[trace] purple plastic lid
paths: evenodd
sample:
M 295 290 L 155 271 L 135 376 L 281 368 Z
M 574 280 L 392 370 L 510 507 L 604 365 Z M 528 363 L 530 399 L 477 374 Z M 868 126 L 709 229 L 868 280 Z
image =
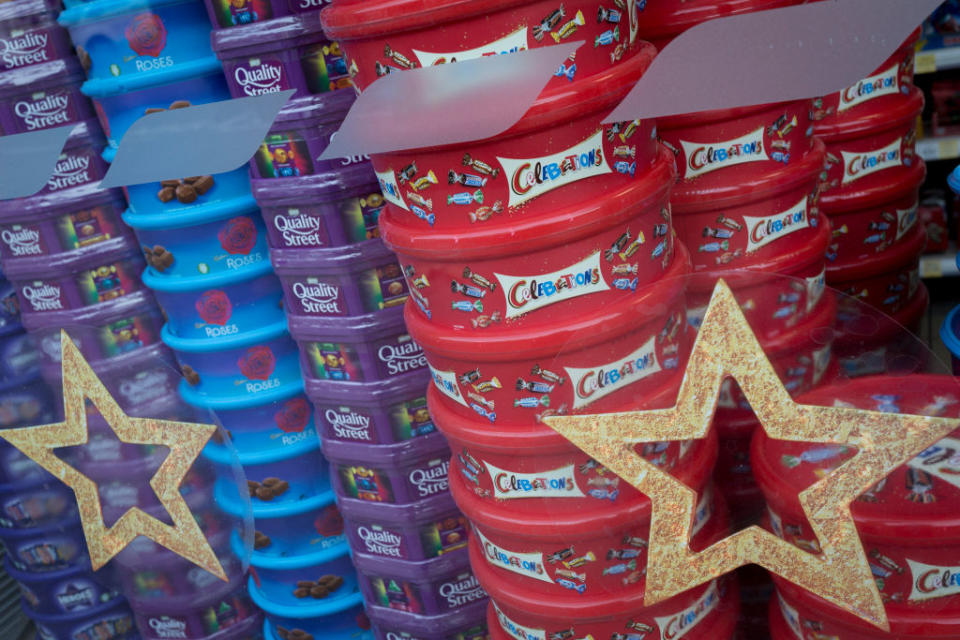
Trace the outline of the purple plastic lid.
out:
M 316 340 L 326 342 L 356 342 L 360 341 L 369 342 L 406 332 L 403 316 L 403 306 L 397 306 L 361 316 L 343 317 L 325 317 L 288 315 L 288 325 L 291 335 L 298 341 Z
M 59 59 L 50 62 L 28 66 L 0 73 L 0 98 L 26 91 L 34 92 L 65 85 L 80 85 L 85 79 L 85 75 L 77 62 L 65 59 Z M 15 1 L 9 4 L 17 4 Z
M 89 118 L 75 125 L 64 146 L 63 150 L 73 149 L 79 147 L 93 147 L 99 154 L 106 145 L 106 140 L 101 128 L 99 121 L 95 118 Z
M 323 439 L 322 450 L 325 457 L 332 463 L 351 462 L 360 462 L 367 466 L 388 465 L 399 468 L 416 464 L 420 461 L 438 456 L 449 455 L 449 446 L 443 434 L 438 431 L 421 437 L 397 443 L 381 444 Z
M 38 313 L 29 313 L 23 314 L 24 325 L 30 332 L 36 332 L 51 328 L 59 328 L 72 325 L 102 326 L 112 319 L 124 319 L 135 313 L 149 311 L 156 304 L 150 292 L 146 290 L 139 290 L 129 294 L 104 302 L 85 307 Z
M 406 526 L 420 522 L 431 522 L 452 511 L 459 511 L 449 492 L 445 492 L 410 503 L 404 504 L 395 504 L 353 499 L 339 499 L 337 508 L 346 519 L 369 519 L 374 520 L 379 524 L 387 523 Z
M 73 273 L 130 257 L 141 257 L 142 253 L 137 245 L 131 245 L 129 238 L 121 236 L 59 254 L 9 260 L 4 265 L 5 274 L 13 281 L 28 279 L 38 279 L 58 277 L 68 273 Z
M 379 183 L 369 162 L 345 167 L 337 171 L 298 177 L 285 178 L 281 180 L 271 178 L 259 179 L 250 179 L 253 196 L 262 207 L 296 206 L 305 207 L 319 202 L 338 201 L 351 196 L 365 195 L 370 190 L 365 187 L 373 186 L 379 191 Z
M 0 3 L 0 22 L 4 22 L 8 21 L 45 13 L 51 13 L 51 22 L 53 19 L 53 12 L 59 11 L 60 5 L 59 0 L 17 0 Z
M 291 48 L 291 40 L 298 38 L 309 32 L 297 16 L 288 16 L 245 25 L 213 30 L 211 37 L 211 47 L 220 59 L 239 55 L 250 56 Z
M 358 571 L 374 574 L 387 575 L 412 580 L 433 580 L 470 567 L 468 548 L 464 547 L 455 551 L 422 561 L 413 561 L 355 552 L 351 556 Z
M 60 191 L 23 198 L 0 201 L 0 222 L 11 222 L 31 221 L 38 217 L 47 217 L 65 212 L 73 212 L 91 208 L 101 204 L 115 204 L 120 211 L 127 208 L 121 191 L 116 189 L 109 190 L 99 189 L 96 182 Z M 73 141 L 75 147 L 80 145 L 78 137 L 72 134 L 68 140 L 68 145 Z M 86 131 L 81 137 L 88 138 Z M 49 258 L 45 255 L 44 260 Z
M 396 258 L 395 254 L 388 249 L 378 237 L 358 243 L 339 247 L 319 248 L 270 249 L 271 261 L 278 275 L 282 276 L 288 274 L 308 275 L 347 274 L 380 266 L 386 261 L 393 262 Z
M 400 400 L 409 398 L 414 393 L 426 394 L 431 378 L 430 370 L 420 370 L 385 380 L 363 381 L 350 381 L 328 380 L 306 377 L 304 381 L 307 396 L 314 402 L 331 401 L 342 403 L 357 401 L 387 405 L 392 404 L 391 400 Z
M 271 131 L 293 128 L 305 128 L 323 123 L 336 123 L 339 127 L 356 98 L 355 92 L 349 89 L 341 89 L 302 97 L 290 100 L 279 112 L 271 127 Z
M 432 616 L 425 616 L 379 606 L 373 606 L 367 607 L 367 614 L 371 621 L 379 627 L 386 628 L 391 631 L 405 631 L 417 637 L 428 636 L 432 638 L 447 638 L 448 634 L 465 626 L 477 623 L 485 623 L 488 600 L 483 599 L 455 610 Z
M 148 598 L 128 597 L 131 607 L 140 614 L 156 614 L 183 613 L 187 611 L 203 609 L 211 603 L 221 599 L 225 596 L 244 587 L 247 580 L 246 574 L 242 572 L 228 583 L 218 579 L 211 581 L 212 586 L 205 592 L 203 598 L 198 598 L 196 593 L 168 598 Z

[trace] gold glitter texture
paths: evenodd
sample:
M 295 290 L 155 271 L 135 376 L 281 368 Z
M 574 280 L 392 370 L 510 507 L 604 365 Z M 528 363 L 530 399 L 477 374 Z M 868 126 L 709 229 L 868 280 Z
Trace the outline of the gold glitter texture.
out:
M 113 398 L 65 331 L 61 331 L 62 371 L 65 421 L 59 423 L 4 430 L 0 430 L 0 436 L 74 490 L 93 570 L 99 569 L 141 534 L 224 580 L 229 579 L 179 491 L 182 480 L 215 430 L 217 426 L 127 416 Z M 105 528 L 97 484 L 55 455 L 52 451 L 61 447 L 84 445 L 88 440 L 85 397 L 91 400 L 122 443 L 166 446 L 171 451 L 150 481 L 150 485 L 173 522 L 172 527 L 135 507 L 128 509 L 109 529 Z
M 673 409 L 546 418 L 546 423 L 651 499 L 652 510 L 646 582 L 645 605 L 652 605 L 753 562 L 886 631 L 890 626 L 849 509 L 852 501 L 896 468 L 960 426 L 960 420 L 878 412 L 841 407 L 821 407 L 796 404 L 781 382 L 724 280 L 717 282 L 693 348 Z M 858 454 L 800 493 L 799 500 L 823 551 L 819 555 L 805 552 L 757 526 L 748 527 L 697 553 L 690 550 L 689 543 L 696 501 L 696 492 L 635 453 L 634 444 L 705 438 L 710 428 L 723 380 L 729 376 L 737 382 L 770 438 L 791 441 L 844 444 L 858 448 Z

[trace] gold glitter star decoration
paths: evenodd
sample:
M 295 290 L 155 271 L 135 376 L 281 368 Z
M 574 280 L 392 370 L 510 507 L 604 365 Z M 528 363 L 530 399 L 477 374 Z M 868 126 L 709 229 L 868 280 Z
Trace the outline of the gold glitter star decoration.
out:
M 64 422 L 0 431 L 0 436 L 67 485 L 74 491 L 93 570 L 99 569 L 141 534 L 227 582 L 227 575 L 179 491 L 181 482 L 215 430 L 217 426 L 127 416 L 108 391 L 65 331 L 61 331 L 62 371 L 64 406 Z M 54 454 L 56 448 L 83 445 L 88 442 L 85 398 L 93 403 L 121 442 L 130 444 L 159 445 L 169 447 L 169 453 L 149 483 L 173 523 L 172 527 L 136 507 L 129 508 L 109 529 L 105 526 L 97 484 Z
M 651 499 L 652 507 L 644 604 L 649 606 L 753 562 L 880 628 L 890 630 L 886 612 L 872 575 L 850 511 L 851 502 L 898 467 L 959 426 L 960 420 L 870 411 L 844 407 L 820 407 L 795 403 L 778 377 L 725 281 L 717 282 L 695 343 L 673 408 L 592 415 L 550 417 L 544 422 Z M 639 443 L 701 439 L 708 435 L 723 380 L 729 376 L 737 382 L 769 437 L 789 441 L 842 444 L 856 447 L 859 453 L 799 494 L 799 500 L 823 551 L 819 554 L 807 553 L 758 526 L 747 527 L 699 552 L 691 551 L 689 544 L 697 496 L 693 490 L 638 455 L 634 447 Z

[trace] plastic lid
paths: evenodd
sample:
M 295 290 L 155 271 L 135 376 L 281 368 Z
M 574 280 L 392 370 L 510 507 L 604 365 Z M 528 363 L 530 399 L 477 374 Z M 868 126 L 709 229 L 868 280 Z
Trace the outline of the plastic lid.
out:
M 65 210 L 70 213 L 104 204 L 112 204 L 119 210 L 125 209 L 126 205 L 122 193 L 119 189 L 101 190 L 96 182 L 83 185 L 55 192 L 23 198 L 0 200 L 0 221 L 9 223 L 31 221 L 36 218 L 63 214 Z M 77 145 L 84 143 L 77 141 Z M 68 141 L 74 138 L 73 134 Z
M 218 411 L 223 410 L 239 410 L 251 407 L 257 407 L 293 397 L 304 392 L 304 384 L 302 380 L 287 383 L 264 393 L 253 395 L 246 393 L 232 397 L 213 397 L 193 391 L 188 394 L 182 394 L 182 399 L 189 404 L 196 407 Z
M 271 126 L 271 130 L 275 131 L 288 127 L 301 127 L 305 128 L 313 124 L 330 123 L 340 124 L 356 99 L 356 93 L 351 89 L 341 89 L 306 96 L 289 100 L 280 111 Z
M 26 17 L 49 12 L 52 23 L 53 15 L 59 8 L 59 3 L 55 0 L 17 0 L 0 3 L 0 22 L 6 22 Z
M 297 619 L 311 619 L 331 615 L 363 604 L 363 596 L 360 590 L 340 597 L 301 603 L 294 605 L 281 605 L 268 600 L 262 593 L 251 576 L 248 581 L 248 591 L 253 602 L 269 616 Z
M 313 438 L 308 438 L 289 446 L 269 448 L 258 451 L 238 451 L 237 456 L 241 466 L 269 464 L 293 458 L 320 450 L 320 440 Z M 219 465 L 228 466 L 233 463 L 234 457 L 230 448 L 210 441 L 203 450 L 203 456 Z
M 138 246 L 131 244 L 131 240 L 125 236 L 120 236 L 58 254 L 32 257 L 8 258 L 4 264 L 6 274 L 12 281 L 60 277 L 86 269 L 125 259 L 136 258 L 142 260 L 142 255 Z
M 64 150 L 80 147 L 84 147 L 101 148 L 106 142 L 99 121 L 95 118 L 89 118 L 75 125 L 63 147 Z
M 225 201 L 208 203 L 190 207 L 178 213 L 148 214 L 138 214 L 128 210 L 122 214 L 123 220 L 130 226 L 138 230 L 175 229 L 195 226 L 219 219 L 246 213 L 259 213 L 258 205 L 251 195 L 245 195 Z
M 453 512 L 459 514 L 459 509 L 449 493 L 447 492 L 409 503 L 403 504 L 382 503 L 348 498 L 339 498 L 337 502 L 340 513 L 347 519 L 374 519 L 378 524 L 391 523 L 402 525 L 415 525 L 422 522 L 433 522 L 443 515 Z
M 484 622 L 488 604 L 488 599 L 480 600 L 441 614 L 428 616 L 375 605 L 367 608 L 368 617 L 379 627 L 388 628 L 395 631 L 404 631 L 414 637 L 431 637 L 454 638 L 467 636 L 449 635 L 467 626 L 471 626 Z
M 960 164 L 948 175 L 947 181 L 948 185 L 955 194 L 960 194 Z
M 197 0 L 96 0 L 80 4 L 64 11 L 60 14 L 59 23 L 64 26 L 72 26 L 78 24 L 98 21 L 115 16 L 152 9 L 152 8 L 175 4 L 193 3 Z
M 272 324 L 266 325 L 250 331 L 216 338 L 185 338 L 173 335 L 166 324 L 161 331 L 162 342 L 174 350 L 190 353 L 207 353 L 239 348 L 260 342 L 277 338 L 287 334 L 286 320 L 281 320 Z M 258 393 L 257 398 L 263 399 L 263 395 Z
M 290 556 L 282 556 L 263 554 L 254 550 L 251 556 L 251 565 L 256 568 L 272 570 L 285 570 L 300 569 L 320 565 L 350 554 L 349 544 L 345 540 L 337 544 L 305 554 Z M 231 549 L 238 557 L 242 557 L 244 547 L 239 535 L 234 531 L 231 536 Z
M 852 212 L 884 206 L 891 202 L 906 196 L 912 192 L 915 196 L 926 177 L 926 169 L 924 161 L 919 159 L 909 169 L 908 173 L 902 175 L 891 183 L 881 183 L 862 189 L 851 196 L 824 194 L 820 200 L 821 210 L 829 216 L 843 215 Z
M 289 16 L 228 28 L 213 30 L 211 34 L 211 46 L 221 59 L 242 55 L 253 55 L 269 51 L 291 49 L 289 40 L 308 33 L 298 16 Z
M 21 603 L 25 613 L 32 620 L 38 623 L 53 625 L 58 625 L 69 624 L 74 621 L 87 620 L 92 621 L 104 613 L 117 609 L 122 609 L 126 612 L 129 611 L 126 600 L 122 598 L 118 598 L 94 607 L 66 613 L 58 614 L 44 613 L 28 608 L 25 601 Z
M 379 193 L 379 184 L 371 165 L 366 163 L 346 167 L 330 172 L 298 177 L 281 178 L 251 179 L 252 193 L 262 207 L 299 206 L 304 207 L 323 202 L 338 201 L 353 195 L 366 195 L 371 189 Z M 278 128 L 278 120 L 274 122 L 274 129 Z
M 336 499 L 334 491 L 331 489 L 294 502 L 280 503 L 265 503 L 259 502 L 252 505 L 255 520 L 281 518 L 297 515 L 315 510 L 334 503 Z M 216 483 L 214 491 L 214 499 L 217 505 L 229 514 L 240 517 L 244 517 L 248 510 L 247 502 L 241 499 L 239 492 L 228 481 L 222 480 Z
M 940 328 L 939 334 L 941 339 L 947 348 L 956 359 L 960 361 L 960 305 L 950 311 Z
M 870 137 L 913 123 L 923 109 L 925 101 L 923 91 L 914 86 L 909 94 L 903 97 L 892 106 L 888 103 L 880 103 L 881 108 L 863 109 L 856 118 L 844 119 L 826 123 L 821 122 L 815 125 L 816 136 L 821 138 L 827 143 L 832 144 L 853 138 Z
M 341 341 L 356 341 L 372 342 L 378 339 L 406 333 L 403 307 L 398 306 L 359 316 L 339 317 L 288 316 L 290 332 L 296 340 Z
M 323 439 L 323 453 L 325 458 L 332 463 L 361 463 L 367 466 L 388 465 L 398 469 L 417 465 L 422 462 L 439 456 L 447 460 L 449 456 L 449 445 L 441 432 L 434 432 L 427 435 L 398 443 L 386 444 L 373 444 L 365 442 L 358 442 Z
M 210 288 L 221 287 L 254 279 L 268 274 L 272 275 L 273 269 L 268 261 L 259 261 L 234 270 L 211 274 L 204 274 L 193 276 L 179 276 L 173 277 L 160 275 L 155 272 L 152 267 L 148 267 L 141 275 L 144 285 L 157 291 L 177 293 L 204 290 Z
M 41 91 L 55 86 L 76 85 L 83 81 L 84 75 L 80 66 L 72 58 L 55 60 L 48 62 L 29 66 L 0 73 L 0 96 L 8 96 L 12 94 Z M 9 4 L 17 4 L 15 1 Z
M 383 243 L 378 237 L 357 243 L 338 247 L 320 248 L 270 249 L 271 262 L 278 275 L 296 274 L 307 275 L 319 275 L 334 274 L 351 275 L 363 270 L 374 268 L 386 262 L 396 262 L 396 257 Z
M 354 553 L 352 559 L 358 571 L 376 574 L 380 574 L 412 580 L 420 580 L 437 579 L 458 572 L 470 570 L 469 558 L 466 547 L 448 553 L 421 561 L 402 560 L 363 553 Z
M 191 78 L 209 75 L 223 76 L 222 65 L 215 55 L 179 63 L 157 71 L 149 71 L 106 78 L 91 79 L 83 83 L 81 90 L 85 95 L 95 98 L 107 97 L 134 91 L 141 89 L 165 85 Z M 95 3 L 81 6 L 91 6 Z
M 917 224 L 910 238 L 871 258 L 848 264 L 837 265 L 827 264 L 827 280 L 830 285 L 839 288 L 844 283 L 891 272 L 907 266 L 913 262 L 917 261 L 922 253 L 927 241 L 926 231 L 922 224 Z
M 310 377 L 305 382 L 305 389 L 308 396 L 314 403 L 329 402 L 343 403 L 344 398 L 350 398 L 350 402 L 376 403 L 386 407 L 397 401 L 409 399 L 412 393 L 424 393 L 431 378 L 430 372 L 426 370 L 419 370 L 384 380 L 364 381 L 350 381 L 326 380 Z

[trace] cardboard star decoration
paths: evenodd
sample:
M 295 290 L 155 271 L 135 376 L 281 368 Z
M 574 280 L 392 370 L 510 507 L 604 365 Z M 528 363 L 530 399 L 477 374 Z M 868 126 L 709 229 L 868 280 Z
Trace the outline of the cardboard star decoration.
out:
M 809 406 L 795 403 L 775 372 L 727 284 L 721 279 L 716 285 L 694 345 L 674 408 L 594 415 L 554 416 L 544 422 L 651 499 L 652 507 L 644 604 L 652 605 L 747 564 L 757 564 L 886 631 L 890 629 L 887 616 L 850 511 L 850 503 L 896 468 L 960 426 L 960 420 L 836 407 Z M 809 553 L 756 526 L 748 527 L 696 553 L 689 546 L 697 496 L 693 490 L 638 455 L 633 447 L 640 443 L 704 438 L 708 434 L 723 381 L 729 376 L 737 382 L 769 437 L 789 441 L 842 444 L 858 448 L 856 455 L 799 494 L 799 500 L 823 551 L 819 554 Z
M 179 491 L 181 482 L 216 429 L 215 425 L 189 423 L 127 416 L 113 398 L 65 331 L 61 331 L 62 369 L 64 412 L 63 422 L 0 431 L 0 436 L 74 490 L 93 570 L 99 569 L 141 534 L 227 582 L 226 573 Z M 89 437 L 86 418 L 85 398 L 91 400 L 122 443 L 169 447 L 169 454 L 151 479 L 149 484 L 174 523 L 172 527 L 135 507 L 128 509 L 109 529 L 105 526 L 97 484 L 54 454 L 56 448 L 87 444 Z

